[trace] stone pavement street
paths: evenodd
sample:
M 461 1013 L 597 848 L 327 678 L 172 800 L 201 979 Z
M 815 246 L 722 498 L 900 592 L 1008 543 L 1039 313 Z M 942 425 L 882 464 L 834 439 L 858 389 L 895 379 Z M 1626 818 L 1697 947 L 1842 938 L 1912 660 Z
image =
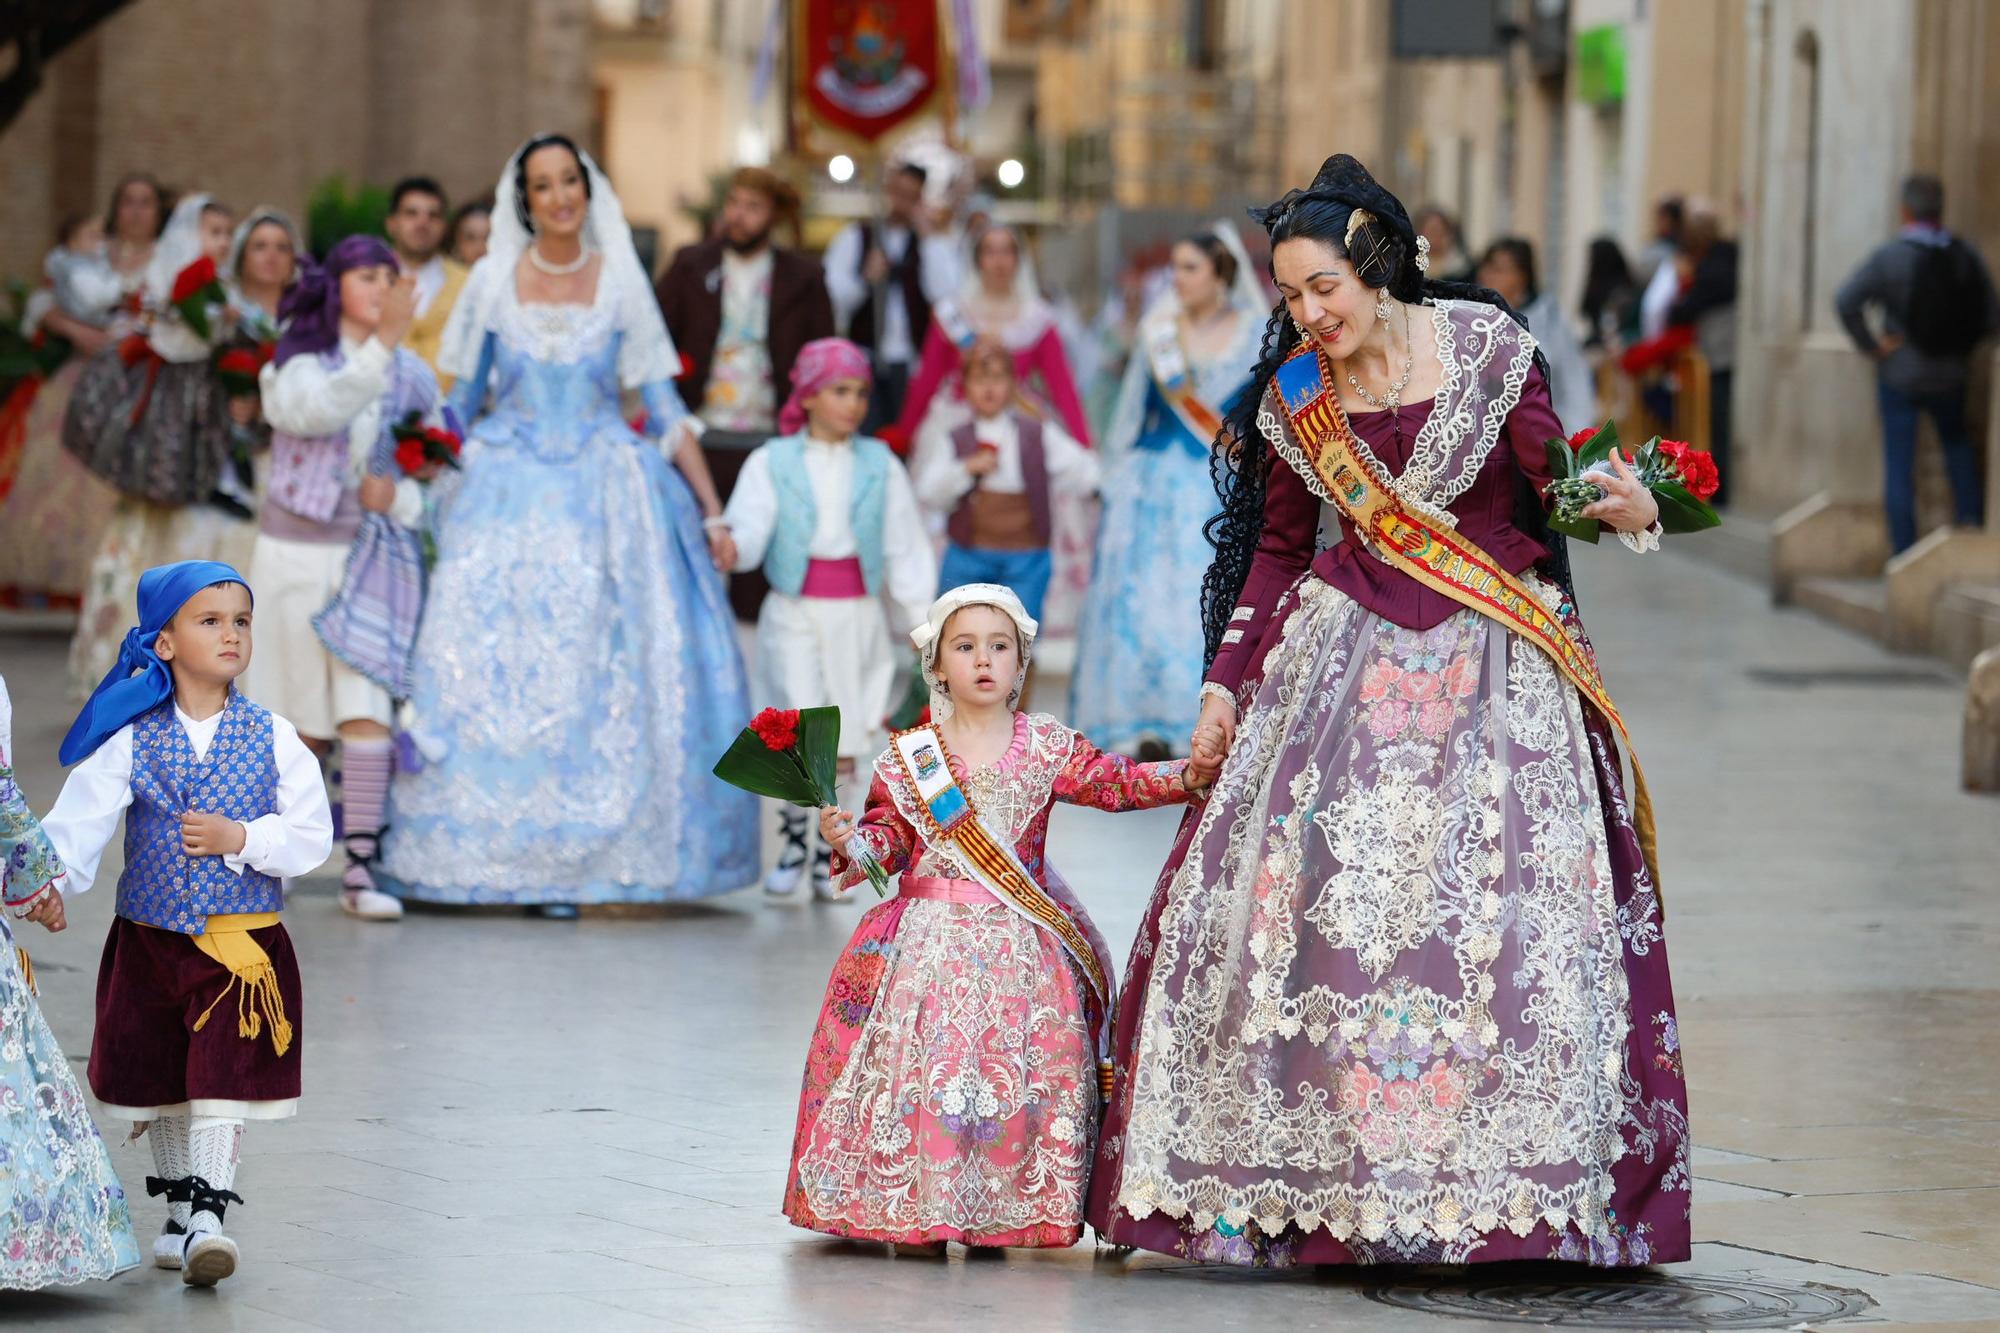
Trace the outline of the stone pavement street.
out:
M 231 1225 L 245 1252 L 241 1272 L 216 1292 L 185 1291 L 175 1275 L 142 1269 L 105 1284 L 0 1300 L 0 1324 L 19 1329 L 285 1330 L 1044 1329 L 1473 1327 L 1421 1307 L 1475 1308 L 1493 1282 L 1590 1283 L 1585 1271 L 1243 1273 L 1074 1251 L 902 1260 L 792 1230 L 777 1213 L 802 1055 L 828 968 L 860 908 L 765 905 L 754 892 L 655 918 L 568 923 L 427 914 L 390 927 L 346 920 L 322 878 L 298 891 L 287 913 L 306 975 L 307 1098 L 296 1121 L 250 1125 Z M 1651 1283 L 1587 1291 L 1583 1311 L 1688 1328 L 1668 1303 L 1690 1294 L 1766 1326 L 1919 1326 L 2000 1330 L 2000 804 L 1956 788 L 1961 682 L 1797 613 L 1771 611 L 1763 589 L 1672 554 L 1640 560 L 1615 547 L 1578 553 L 1585 615 L 1640 744 L 1659 804 L 1671 946 L 1693 1102 L 1696 1260 Z M 1052 849 L 1122 956 L 1175 824 L 1171 812 L 1119 817 L 1064 810 Z M 0 636 L 24 789 L 44 809 L 58 790 L 54 747 L 65 725 L 59 638 Z M 29 930 L 49 1018 L 82 1077 L 95 971 L 112 897 L 100 890 L 74 903 L 66 935 Z M 164 1209 L 142 1195 L 149 1158 L 121 1142 L 113 1151 L 145 1240 Z

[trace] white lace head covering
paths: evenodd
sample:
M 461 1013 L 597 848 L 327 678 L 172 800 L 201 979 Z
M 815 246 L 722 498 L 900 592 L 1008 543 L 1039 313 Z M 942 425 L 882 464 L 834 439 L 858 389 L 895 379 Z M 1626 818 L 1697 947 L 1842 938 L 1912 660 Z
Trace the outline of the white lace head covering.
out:
M 258 205 L 235 227 L 222 275 L 225 286 L 234 291 L 240 284 L 240 270 L 245 248 L 250 235 L 257 227 L 267 224 L 277 224 L 287 233 L 293 251 L 295 277 L 298 264 L 307 258 L 301 233 L 292 218 L 282 210 L 266 205 Z
M 1038 621 L 1031 617 L 1017 595 L 1004 585 L 977 583 L 959 586 L 938 597 L 931 606 L 926 621 L 910 632 L 910 639 L 918 652 L 921 673 L 929 692 L 932 719 L 939 722 L 952 715 L 953 707 L 947 688 L 937 668 L 937 654 L 944 630 L 953 613 L 970 606 L 989 606 L 1012 619 L 1020 642 L 1020 667 L 1008 700 L 1010 709 L 1018 702 L 1023 688 L 1034 641 L 1039 629 Z
M 1274 295 L 1267 292 L 1258 280 L 1249 254 L 1235 225 L 1227 219 L 1219 219 L 1212 226 L 1212 230 L 1236 261 L 1236 270 L 1228 300 L 1246 313 L 1252 313 L 1262 318 L 1268 317 L 1274 304 Z
M 168 306 L 178 274 L 202 256 L 201 216 L 216 201 L 209 193 L 194 193 L 178 201 L 159 239 L 145 273 L 146 302 L 155 312 L 146 340 L 159 357 L 170 363 L 185 364 L 203 360 L 211 348 L 177 317 L 169 317 Z
M 968 248 L 965 257 L 966 273 L 955 299 L 960 308 L 973 316 L 978 331 L 997 338 L 1017 352 L 1039 339 L 1055 318 L 1055 308 L 1041 295 L 1035 263 L 1025 235 L 1009 224 L 991 223 Z M 1008 301 L 1011 305 L 1005 325 L 980 327 L 980 316 L 996 313 L 978 271 L 977 259 L 980 243 L 996 232 L 1003 232 L 1013 238 L 1018 261 Z
M 620 200 L 608 177 L 588 153 L 572 144 L 589 185 L 587 212 L 581 235 L 583 247 L 603 255 L 597 300 L 624 299 L 628 320 L 622 327 L 621 367 L 644 366 L 650 369 L 643 380 L 625 376 L 628 386 L 656 378 L 672 379 L 678 371 L 678 358 L 641 263 Z M 557 141 L 538 133 L 509 156 L 495 188 L 487 252 L 475 265 L 443 333 L 437 364 L 441 373 L 463 378 L 476 373 L 484 336 L 493 326 L 496 302 L 512 287 L 516 266 L 533 241 L 526 202 L 517 183 L 524 154 Z M 635 293 L 644 293 L 646 301 L 631 300 Z
M 275 336 L 276 323 L 242 291 L 240 272 L 245 248 L 252 232 L 262 225 L 275 224 L 283 228 L 289 238 L 294 259 L 292 274 L 283 285 L 288 289 L 297 279 L 301 266 L 308 258 L 301 233 L 289 215 L 274 207 L 259 204 L 236 226 L 222 273 L 222 281 L 232 306 L 239 312 L 239 321 L 245 332 L 261 341 L 267 336 Z
M 1209 230 L 1235 258 L 1236 272 L 1224 299 L 1245 314 L 1256 316 L 1259 328 L 1270 313 L 1274 299 L 1265 293 L 1255 276 L 1250 257 L 1235 226 L 1225 218 L 1213 223 Z M 1181 314 L 1180 300 L 1171 279 L 1172 269 L 1170 264 L 1165 271 L 1167 278 L 1163 291 L 1146 308 L 1144 319 L 1174 319 Z
M 183 270 L 202 255 L 200 222 L 202 214 L 215 200 L 211 194 L 203 192 L 188 195 L 179 200 L 157 242 L 146 271 L 145 288 L 148 300 L 159 307 L 165 307 L 170 298 L 175 280 Z

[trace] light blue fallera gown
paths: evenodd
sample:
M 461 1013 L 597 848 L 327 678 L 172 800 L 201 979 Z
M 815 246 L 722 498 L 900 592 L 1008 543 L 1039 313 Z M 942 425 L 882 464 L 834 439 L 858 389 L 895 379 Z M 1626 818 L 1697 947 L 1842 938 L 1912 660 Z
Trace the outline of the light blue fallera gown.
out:
M 460 301 L 481 314 L 476 371 L 458 381 L 450 400 L 469 430 L 463 472 L 440 483 L 435 524 L 437 552 L 418 643 L 404 762 L 414 750 L 421 767 L 398 773 L 392 788 L 382 866 L 389 889 L 413 900 L 449 904 L 575 904 L 687 900 L 738 889 L 759 875 L 755 798 L 714 779 L 710 768 L 749 718 L 745 674 L 723 582 L 710 560 L 696 497 L 657 443 L 686 411 L 671 383 L 675 368 L 648 290 L 604 276 L 592 305 L 524 304 L 490 260 L 476 268 Z M 635 434 L 621 410 L 621 389 L 639 394 L 648 408 L 647 435 Z
M 1110 425 L 1100 443 L 1106 476 L 1092 579 L 1079 622 L 1069 721 L 1100 748 L 1130 754 L 1147 738 L 1185 755 L 1205 668 L 1199 591 L 1213 554 L 1202 528 L 1220 507 L 1210 470 L 1211 440 L 1197 438 L 1168 403 L 1155 378 L 1143 337 L 1132 352 Z M 1256 311 L 1238 310 L 1237 334 L 1226 353 L 1209 361 L 1189 360 L 1198 396 L 1220 414 L 1249 381 L 1266 322 Z
M 0 1290 L 29 1290 L 107 1278 L 137 1265 L 140 1256 L 127 1201 L 69 1062 L 52 1033 L 33 994 L 13 932 L 21 925 L 0 911 Z M 0 681 L 0 902 L 26 904 L 63 869 L 26 802 L 11 770 L 11 705 Z M 66 985 L 88 985 L 86 977 L 63 976 Z

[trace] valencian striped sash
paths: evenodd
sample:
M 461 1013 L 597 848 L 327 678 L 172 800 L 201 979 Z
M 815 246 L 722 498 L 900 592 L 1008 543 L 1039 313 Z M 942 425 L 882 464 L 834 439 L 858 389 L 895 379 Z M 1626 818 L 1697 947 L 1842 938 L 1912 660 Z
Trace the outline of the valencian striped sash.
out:
M 890 749 L 909 791 L 915 794 L 916 811 L 904 810 L 929 842 L 950 844 L 977 881 L 1007 907 L 1053 935 L 1074 962 L 1086 982 L 1102 1082 L 1108 1074 L 1109 1017 L 1113 998 L 1111 981 L 1083 929 L 1033 878 L 1008 846 L 985 825 L 951 771 L 949 752 L 935 726 L 921 726 L 893 734 Z
M 1660 890 L 1656 827 L 1650 795 L 1627 728 L 1606 687 L 1592 653 L 1518 576 L 1496 564 L 1492 557 L 1456 531 L 1408 505 L 1358 449 L 1318 347 L 1305 345 L 1279 366 L 1274 384 L 1283 413 L 1331 501 L 1374 551 L 1419 582 L 1496 621 L 1542 650 L 1622 738 L 1633 776 L 1633 826 L 1656 893 Z
M 1161 395 L 1195 438 L 1205 443 L 1212 443 L 1224 424 L 1217 412 L 1199 397 L 1194 374 L 1182 345 L 1176 320 L 1170 316 L 1160 315 L 1145 321 L 1141 331 L 1150 370 Z

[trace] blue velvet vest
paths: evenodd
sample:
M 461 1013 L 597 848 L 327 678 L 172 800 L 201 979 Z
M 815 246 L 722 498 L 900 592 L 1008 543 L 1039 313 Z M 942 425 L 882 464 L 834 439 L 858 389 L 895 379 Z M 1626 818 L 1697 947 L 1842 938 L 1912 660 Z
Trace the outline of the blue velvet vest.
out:
M 764 572 L 773 589 L 796 596 L 803 587 L 818 511 L 806 468 L 804 433 L 772 439 L 765 447 L 771 451 L 770 471 L 779 502 L 778 518 L 765 556 Z M 874 595 L 881 586 L 884 547 L 883 530 L 886 489 L 890 468 L 898 465 L 887 445 L 874 438 L 857 436 L 850 447 L 855 449 L 850 518 L 867 591 Z
M 187 812 L 216 813 L 245 824 L 276 811 L 278 777 L 271 714 L 233 690 L 205 759 L 199 760 L 170 699 L 133 723 L 132 803 L 126 812 L 125 867 L 118 884 L 116 912 L 130 921 L 190 935 L 201 934 L 210 915 L 279 911 L 283 905 L 281 881 L 245 867 L 239 876 L 218 856 L 189 857 L 181 851 L 180 818 Z

